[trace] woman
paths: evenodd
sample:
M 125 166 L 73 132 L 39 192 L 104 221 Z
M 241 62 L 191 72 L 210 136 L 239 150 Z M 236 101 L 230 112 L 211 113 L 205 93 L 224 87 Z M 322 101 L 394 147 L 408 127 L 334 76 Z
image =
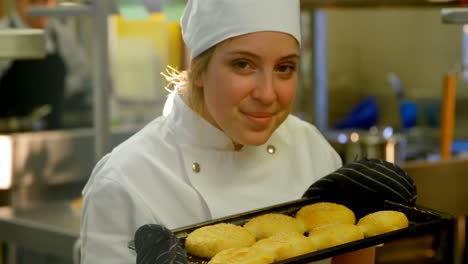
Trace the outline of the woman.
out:
M 83 193 L 85 198 L 82 214 L 82 263 L 135 263 L 135 254 L 126 248 L 139 226 L 149 223 L 158 223 L 171 229 L 300 198 L 312 183 L 341 166 L 340 158 L 315 127 L 289 114 L 296 91 L 300 49 L 299 0 L 190 0 L 187 5 L 181 22 L 184 40 L 191 52 L 191 65 L 188 75 L 173 76 L 179 94 L 173 94 L 173 106 L 167 115 L 156 119 L 134 136 L 116 148 L 98 163 Z M 354 259 L 354 263 L 367 263 L 364 259 Z M 353 253 L 343 258 L 352 261 Z

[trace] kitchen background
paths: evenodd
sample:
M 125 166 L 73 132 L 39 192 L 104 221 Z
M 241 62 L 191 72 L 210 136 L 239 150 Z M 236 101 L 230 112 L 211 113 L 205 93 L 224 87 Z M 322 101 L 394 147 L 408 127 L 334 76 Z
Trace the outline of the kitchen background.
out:
M 423 7 L 366 7 L 339 8 L 334 7 L 323 9 L 325 14 L 326 54 L 329 104 L 328 111 L 330 127 L 343 118 L 351 108 L 366 96 L 372 95 L 377 97 L 379 109 L 386 109 L 381 112 L 378 125 L 400 126 L 397 99 L 388 82 L 388 74 L 393 71 L 401 78 L 408 99 L 417 101 L 423 111 L 424 106 L 440 100 L 443 86 L 443 78 L 447 72 L 454 69 L 463 62 L 463 31 L 461 25 L 448 25 L 441 22 L 440 8 L 427 6 Z M 296 112 L 305 112 L 304 118 L 313 122 L 314 116 L 314 102 L 312 77 L 314 69 L 307 56 L 313 43 L 308 42 L 305 48 L 303 88 L 306 92 L 298 100 Z M 78 36 L 83 45 L 87 47 L 91 59 L 93 51 L 91 30 L 93 25 L 89 17 L 66 17 L 62 19 Z M 148 38 L 158 38 L 166 40 L 169 34 L 166 28 L 156 21 L 146 24 L 158 27 L 147 34 Z M 156 74 L 166 63 L 180 68 L 179 58 L 172 54 L 169 62 L 168 54 L 163 54 L 165 60 L 161 61 L 162 66 L 155 70 Z M 310 25 L 312 18 L 308 12 L 304 10 L 304 34 L 307 39 L 310 35 Z M 463 101 L 468 95 L 468 89 L 458 89 L 457 100 Z M 11 0 L 4 0 L 0 12 L 5 13 L 12 8 Z M 418 125 L 426 125 L 424 110 L 418 117 Z M 157 1 L 153 1 L 152 10 L 160 10 L 162 5 Z M 166 42 L 159 46 L 160 51 L 171 49 Z M 115 46 L 117 41 L 111 39 L 109 46 Z M 137 35 L 144 31 L 128 33 L 131 29 L 126 33 Z M 81 2 L 79 1 L 65 1 L 61 2 Z M 139 23 L 140 27 L 145 23 Z M 456 125 L 462 125 L 460 121 Z
M 435 127 L 439 126 L 439 119 L 434 109 L 440 106 L 443 86 L 443 79 L 447 72 L 458 69 L 463 62 L 463 34 L 462 25 L 448 25 L 441 22 L 440 8 L 427 6 L 423 7 L 367 7 L 340 8 L 333 7 L 324 9 L 324 23 L 326 52 L 325 61 L 327 70 L 328 116 L 327 128 L 333 128 L 336 123 L 345 118 L 351 109 L 367 96 L 375 96 L 379 112 L 378 125 L 399 128 L 401 124 L 397 97 L 388 80 L 389 73 L 393 72 L 400 78 L 407 99 L 418 103 L 417 125 Z M 110 20 L 110 34 L 111 62 L 113 85 L 113 104 L 120 99 L 124 101 L 141 101 L 149 96 L 160 103 L 165 93 L 163 89 L 149 88 L 165 84 L 158 73 L 164 70 L 166 64 L 179 68 L 184 64 L 178 52 L 180 45 L 175 48 L 177 23 L 171 22 L 172 29 L 168 29 L 167 22 L 155 17 L 149 21 L 137 23 L 127 23 L 115 17 Z M 314 66 L 310 57 L 312 50 L 311 24 L 313 19 L 309 12 L 304 11 L 304 36 L 306 40 L 302 84 L 297 101 L 295 112 L 305 119 L 314 123 L 316 116 L 316 98 L 314 98 Z M 91 62 L 93 57 L 92 22 L 89 17 L 62 17 L 71 31 L 75 32 L 82 45 L 86 46 Z M 462 138 L 467 136 L 463 127 L 463 109 L 468 93 L 467 85 L 460 82 L 461 89 L 457 89 L 457 123 L 456 136 Z M 85 127 L 92 126 L 92 115 L 79 115 L 70 110 L 66 123 L 68 128 Z M 150 52 L 141 39 L 142 36 L 153 42 L 155 62 L 141 61 L 146 52 Z M 128 71 L 134 65 L 150 65 L 145 72 Z M 162 7 L 161 1 L 147 1 L 154 11 L 160 11 Z M 12 8 L 11 0 L 3 0 L 4 13 Z M 149 120 L 158 113 L 158 108 L 154 112 L 143 117 L 143 123 Z M 112 125 L 119 126 L 119 115 L 115 110 Z M 90 87 L 88 96 L 92 96 Z M 65 1 L 61 2 L 81 2 L 79 1 Z
M 379 116 L 373 123 L 379 132 L 390 126 L 399 137 L 396 151 L 403 151 L 403 157 L 397 160 L 417 181 L 420 195 L 419 201 L 428 206 L 460 216 L 467 215 L 464 173 L 468 167 L 463 147 L 449 161 L 440 163 L 440 114 L 445 75 L 456 70 L 458 80 L 456 96 L 455 139 L 461 142 L 468 138 L 468 103 L 468 84 L 464 85 L 461 67 L 464 61 L 463 25 L 443 24 L 441 18 L 441 7 L 429 4 L 420 6 L 408 5 L 378 7 L 371 4 L 344 8 L 333 6 L 318 10 L 304 9 L 303 18 L 305 39 L 301 81 L 294 113 L 313 123 L 319 123 L 322 119 L 326 121 L 324 132 L 347 162 L 363 151 L 349 154 L 349 141 L 336 141 L 335 134 L 358 132 L 363 138 L 371 132 L 367 128 L 351 129 L 335 129 L 335 125 L 347 117 L 351 109 L 370 97 L 376 100 L 372 113 Z M 92 84 L 77 100 L 71 102 L 67 111 L 64 129 L 59 131 L 23 131 L 0 133 L 1 161 L 7 158 L 6 149 L 10 147 L 12 169 L 7 171 L 13 180 L 2 194 L 2 205 L 26 206 L 39 205 L 32 211 L 23 211 L 7 206 L 0 210 L 0 240 L 13 237 L 13 246 L 8 242 L 1 251 L 5 263 L 27 263 L 33 259 L 37 263 L 71 263 L 72 252 L 66 245 L 74 243 L 79 225 L 75 209 L 69 212 L 69 204 L 75 202 L 94 164 L 93 95 Z M 159 74 L 168 64 L 181 69 L 186 63 L 176 20 L 169 20 L 156 13 L 149 20 L 129 22 L 120 16 L 109 17 L 109 69 L 112 81 L 111 95 L 107 98 L 110 109 L 111 145 L 116 145 L 160 113 L 165 97 L 164 82 Z M 465 234 L 464 217 L 459 217 L 455 248 L 441 248 L 433 245 L 440 240 L 432 236 L 425 236 L 384 246 L 379 257 L 379 263 L 444 263 L 443 254 L 452 249 L 458 263 L 462 263 Z M 69 235 L 58 245 L 63 252 L 56 255 L 57 248 L 46 247 L 22 229 L 11 229 L 17 224 L 13 211 L 17 217 L 31 217 L 41 225 L 49 221 Z M 76 17 L 59 17 L 87 50 L 91 69 L 98 66 L 92 61 L 95 56 L 92 33 L 95 27 L 91 18 L 84 16 Z M 417 105 L 416 123 L 403 130 L 399 106 L 401 102 L 389 81 L 390 72 L 396 74 L 403 86 L 405 99 Z M 317 97 L 317 69 L 326 69 L 326 97 Z M 145 1 L 151 11 L 161 11 L 164 3 L 175 3 L 184 1 L 155 1 Z M 12 0 L 0 0 L 0 13 L 8 14 L 12 7 Z M 324 60 L 316 64 L 317 55 L 313 51 L 319 43 L 323 44 Z M 320 33 L 315 27 L 323 25 L 324 38 L 314 40 L 312 35 Z M 29 251 L 18 259 L 15 249 L 24 247 Z M 66 207 L 45 207 L 50 202 L 61 203 L 65 200 Z M 326 100 L 325 114 L 317 104 Z M 40 234 L 50 234 L 46 231 L 30 228 Z M 49 219 L 41 218 L 48 211 Z M 84 4 L 90 1 L 70 1 Z M 385 157 L 380 151 L 377 156 Z

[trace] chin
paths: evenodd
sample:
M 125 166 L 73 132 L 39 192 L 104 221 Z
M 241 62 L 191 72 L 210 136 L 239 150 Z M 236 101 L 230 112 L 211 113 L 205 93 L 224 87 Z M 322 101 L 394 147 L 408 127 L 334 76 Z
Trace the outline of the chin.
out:
M 246 145 L 259 146 L 264 144 L 268 141 L 272 134 L 271 132 L 254 132 L 250 134 L 243 137 L 241 141 L 240 139 L 241 144 Z

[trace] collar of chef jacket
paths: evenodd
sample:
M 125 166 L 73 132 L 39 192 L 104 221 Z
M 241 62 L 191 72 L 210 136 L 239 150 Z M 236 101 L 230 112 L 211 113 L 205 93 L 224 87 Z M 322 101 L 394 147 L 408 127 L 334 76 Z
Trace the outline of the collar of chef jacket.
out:
M 305 166 L 300 166 L 306 157 L 299 158 L 301 151 L 295 151 L 302 148 L 291 148 L 288 143 L 288 135 L 281 125 L 266 143 L 260 146 L 245 146 L 239 151 L 235 151 L 231 140 L 220 130 L 212 125 L 190 109 L 179 96 L 175 96 L 174 107 L 168 117 L 171 129 L 181 147 L 184 167 L 190 182 L 203 198 L 208 206 L 213 218 L 221 217 L 276 204 L 299 198 L 304 190 L 311 182 L 310 176 L 300 172 Z
M 169 115 L 171 125 L 180 142 L 197 146 L 197 147 L 211 149 L 220 150 L 233 151 L 234 147 L 232 141 L 223 132 L 201 117 L 187 106 L 180 96 L 176 95 L 174 99 L 174 104 L 171 115 Z

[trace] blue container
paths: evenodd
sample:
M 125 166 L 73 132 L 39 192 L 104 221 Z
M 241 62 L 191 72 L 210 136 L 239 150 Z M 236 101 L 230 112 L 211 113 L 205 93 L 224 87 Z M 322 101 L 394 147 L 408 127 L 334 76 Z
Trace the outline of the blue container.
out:
M 368 129 L 373 126 L 377 124 L 379 114 L 377 102 L 375 96 L 369 96 L 364 99 L 354 106 L 344 119 L 338 122 L 335 126 L 336 129 L 357 128 L 364 129 Z
M 414 102 L 405 100 L 405 101 L 400 102 L 400 116 L 402 128 L 404 130 L 406 130 L 415 126 L 416 126 L 418 113 L 418 107 L 416 103 Z

